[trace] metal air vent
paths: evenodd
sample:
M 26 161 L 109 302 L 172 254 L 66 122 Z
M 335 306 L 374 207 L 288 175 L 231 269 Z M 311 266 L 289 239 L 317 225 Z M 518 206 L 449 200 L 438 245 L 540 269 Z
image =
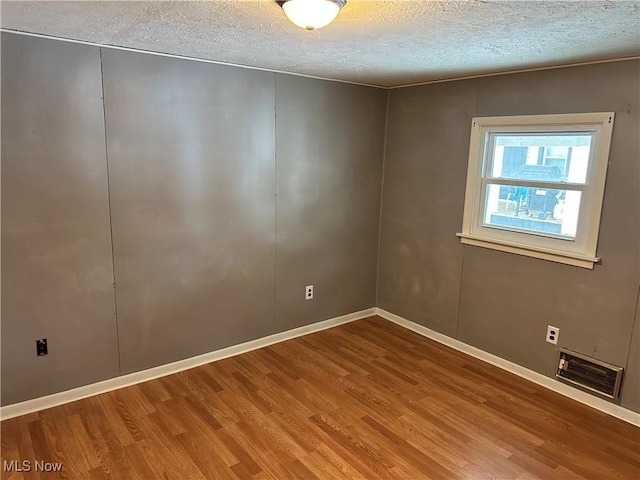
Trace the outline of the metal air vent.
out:
M 558 366 L 556 377 L 562 380 L 589 390 L 612 399 L 616 399 L 619 397 L 623 368 L 562 348 L 559 353 Z

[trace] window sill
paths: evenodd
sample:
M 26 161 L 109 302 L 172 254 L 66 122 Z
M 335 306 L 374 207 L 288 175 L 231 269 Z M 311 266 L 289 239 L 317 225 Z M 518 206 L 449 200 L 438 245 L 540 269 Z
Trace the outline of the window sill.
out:
M 459 233 L 457 235 L 460 239 L 462 244 L 476 246 L 541 259 L 588 269 L 593 269 L 595 264 L 600 262 L 600 258 L 594 257 L 590 257 L 567 252 L 558 251 L 542 248 L 538 248 L 532 245 L 520 244 Z

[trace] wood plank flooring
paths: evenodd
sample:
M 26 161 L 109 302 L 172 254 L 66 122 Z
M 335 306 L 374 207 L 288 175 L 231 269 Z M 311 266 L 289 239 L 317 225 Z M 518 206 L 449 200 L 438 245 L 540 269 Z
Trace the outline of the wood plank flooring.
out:
M 30 472 L 2 471 L 2 479 L 239 479 L 511 479 L 640 478 L 640 429 L 554 393 L 511 374 L 443 346 L 377 317 L 372 317 L 162 378 L 2 422 L 2 461 L 31 461 Z M 63 463 L 62 472 L 35 472 L 35 460 Z

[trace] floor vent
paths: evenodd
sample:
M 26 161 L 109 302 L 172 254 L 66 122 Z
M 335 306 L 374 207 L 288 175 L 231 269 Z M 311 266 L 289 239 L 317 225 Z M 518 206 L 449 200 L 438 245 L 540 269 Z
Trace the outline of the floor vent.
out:
M 616 399 L 619 397 L 623 368 L 603 362 L 593 358 L 562 348 L 561 347 L 559 354 L 558 368 L 556 376 L 560 379 L 572 384 L 576 385 L 612 399 Z

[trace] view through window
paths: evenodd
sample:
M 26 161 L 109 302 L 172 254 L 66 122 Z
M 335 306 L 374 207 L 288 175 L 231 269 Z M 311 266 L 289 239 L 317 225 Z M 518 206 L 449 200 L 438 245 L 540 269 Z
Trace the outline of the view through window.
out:
M 590 133 L 562 133 L 553 135 L 489 134 L 489 153 L 484 178 L 486 185 L 485 197 L 484 222 L 486 226 L 501 227 L 563 238 L 573 239 L 576 235 L 579 217 L 582 189 L 587 180 L 592 138 Z

